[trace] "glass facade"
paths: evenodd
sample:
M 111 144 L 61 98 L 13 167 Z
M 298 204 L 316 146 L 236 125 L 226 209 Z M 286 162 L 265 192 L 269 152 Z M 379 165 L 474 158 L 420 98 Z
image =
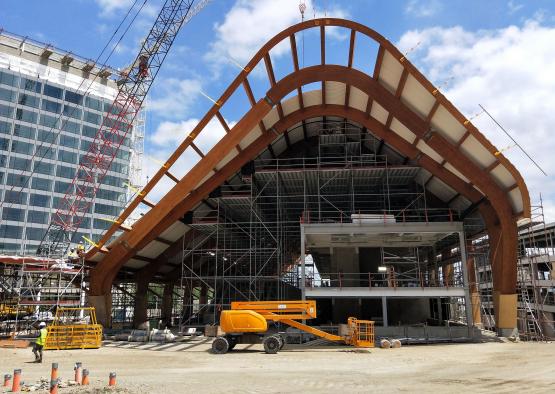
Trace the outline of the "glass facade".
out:
M 72 180 L 76 173 L 79 161 L 89 148 L 103 119 L 103 110 L 110 107 L 111 100 L 96 96 L 92 93 L 85 94 L 62 85 L 46 81 L 0 67 L 0 198 L 3 202 L 0 212 L 0 254 L 24 253 L 31 254 L 35 252 L 50 222 L 50 216 L 56 209 L 61 198 L 69 191 L 73 192 Z M 130 181 L 130 161 L 131 151 L 129 139 L 125 139 L 105 178 L 100 189 L 74 240 L 79 242 L 83 235 L 95 241 L 110 224 L 110 220 L 119 214 L 126 201 L 126 186 Z

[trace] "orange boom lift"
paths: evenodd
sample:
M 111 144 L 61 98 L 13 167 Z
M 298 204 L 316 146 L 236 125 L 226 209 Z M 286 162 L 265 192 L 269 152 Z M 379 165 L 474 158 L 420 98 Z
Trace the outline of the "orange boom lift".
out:
M 316 301 L 266 301 L 244 302 L 231 302 L 231 310 L 223 310 L 220 317 L 220 326 L 224 334 L 215 338 L 212 344 L 212 351 L 217 354 L 223 354 L 231 350 L 238 344 L 244 344 L 263 343 L 266 353 L 275 354 L 283 347 L 285 342 L 281 334 L 269 334 L 268 329 L 268 321 L 282 323 L 330 341 L 342 343 L 357 347 L 374 347 L 374 322 L 350 317 L 347 323 L 347 334 L 342 336 L 331 334 L 297 321 L 316 318 Z

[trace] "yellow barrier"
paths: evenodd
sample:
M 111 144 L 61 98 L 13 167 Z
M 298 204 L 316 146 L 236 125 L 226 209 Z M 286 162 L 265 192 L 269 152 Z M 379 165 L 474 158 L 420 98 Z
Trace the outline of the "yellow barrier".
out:
M 83 349 L 88 348 L 100 348 L 102 340 L 102 326 L 97 324 L 95 312 L 95 308 L 58 308 L 53 324 L 48 327 L 46 341 L 44 349 L 47 350 Z M 65 324 L 64 319 L 68 320 L 68 314 L 77 312 L 81 313 L 81 311 L 89 313 L 90 319 L 90 324 Z

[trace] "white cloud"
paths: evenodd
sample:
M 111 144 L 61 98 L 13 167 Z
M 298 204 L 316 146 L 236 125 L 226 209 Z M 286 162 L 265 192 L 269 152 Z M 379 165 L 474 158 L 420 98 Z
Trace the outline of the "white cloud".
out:
M 555 122 L 555 80 L 552 73 L 555 68 L 555 28 L 541 25 L 537 20 L 526 21 L 522 26 L 511 26 L 501 29 L 470 32 L 459 27 L 445 28 L 436 27 L 422 30 L 409 31 L 402 36 L 399 43 L 401 50 L 412 48 L 418 40 L 422 44 L 408 56 L 437 85 L 450 78 L 452 82 L 441 90 L 468 117 L 481 111 L 478 104 L 482 104 L 512 135 L 541 166 L 550 177 L 543 176 L 524 154 L 516 148 L 510 148 L 503 152 L 522 174 L 528 186 L 532 202 L 537 202 L 542 192 L 549 222 L 555 220 L 555 162 L 552 158 L 555 147 L 555 140 L 552 136 Z M 500 150 L 513 144 L 486 115 L 482 114 L 472 121 Z
M 168 121 L 160 123 L 157 129 L 149 139 L 151 143 L 148 146 L 144 163 L 144 176 L 152 177 L 160 167 L 167 159 L 171 155 L 175 149 L 197 125 L 200 119 L 192 118 L 178 122 L 172 122 Z M 217 119 L 213 118 L 207 125 L 194 141 L 195 145 L 205 154 L 225 135 L 225 131 Z M 170 172 L 178 178 L 182 177 L 199 161 L 200 157 L 192 148 L 188 148 L 179 160 L 170 168 Z M 164 179 L 149 195 L 149 200 L 156 202 L 175 184 L 168 179 Z M 236 122 L 226 120 L 230 128 L 234 126 Z
M 133 2 L 130 0 L 95 0 L 97 4 L 101 9 L 102 15 L 107 16 L 117 11 L 125 8 L 129 8 Z
M 128 10 L 132 6 L 133 2 L 132 0 L 95 0 L 98 6 L 101 10 L 101 16 L 107 18 L 112 16 L 123 10 Z M 143 6 L 141 13 L 143 17 L 151 18 L 157 15 L 159 11 L 159 7 L 148 3 Z
M 512 0 L 510 0 L 507 5 L 509 10 L 509 14 L 513 14 L 517 12 L 525 6 Z
M 438 0 L 409 0 L 405 7 L 405 14 L 412 16 L 421 18 L 430 17 L 436 15 L 442 8 L 442 3 Z
M 231 64 L 229 58 L 234 59 L 242 65 L 246 64 L 259 49 L 271 38 L 286 28 L 301 21 L 298 0 L 285 0 L 281 1 L 269 0 L 238 0 L 225 16 L 223 22 L 215 25 L 216 39 L 211 45 L 211 49 L 205 56 L 205 60 L 212 64 L 215 71 L 219 70 L 222 66 Z M 305 19 L 324 16 L 324 11 L 318 8 L 309 0 L 306 4 Z M 272 56 L 279 57 L 289 51 L 289 43 L 285 42 L 272 49 Z M 339 8 L 335 8 L 325 11 L 326 16 L 343 18 L 347 16 L 347 12 Z M 335 33 L 330 30 L 333 37 Z
M 147 109 L 162 117 L 169 118 L 182 118 L 188 115 L 191 108 L 198 96 L 201 89 L 201 81 L 194 79 L 187 79 L 167 78 L 167 79 L 157 79 L 157 90 L 152 93 L 151 97 L 147 103 Z

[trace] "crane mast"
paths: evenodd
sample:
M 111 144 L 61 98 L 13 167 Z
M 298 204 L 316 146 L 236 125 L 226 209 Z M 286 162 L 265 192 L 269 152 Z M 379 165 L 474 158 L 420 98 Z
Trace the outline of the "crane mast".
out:
M 193 8 L 194 0 L 166 0 L 150 31 L 142 44 L 139 53 L 118 82 L 118 92 L 86 154 L 81 159 L 72 182 L 51 218 L 49 226 L 37 250 L 38 255 L 56 258 L 63 257 L 71 244 L 73 235 L 79 228 L 85 215 L 89 210 L 96 194 L 120 147 L 125 140 L 142 105 L 181 27 L 202 9 L 210 0 L 202 0 Z

